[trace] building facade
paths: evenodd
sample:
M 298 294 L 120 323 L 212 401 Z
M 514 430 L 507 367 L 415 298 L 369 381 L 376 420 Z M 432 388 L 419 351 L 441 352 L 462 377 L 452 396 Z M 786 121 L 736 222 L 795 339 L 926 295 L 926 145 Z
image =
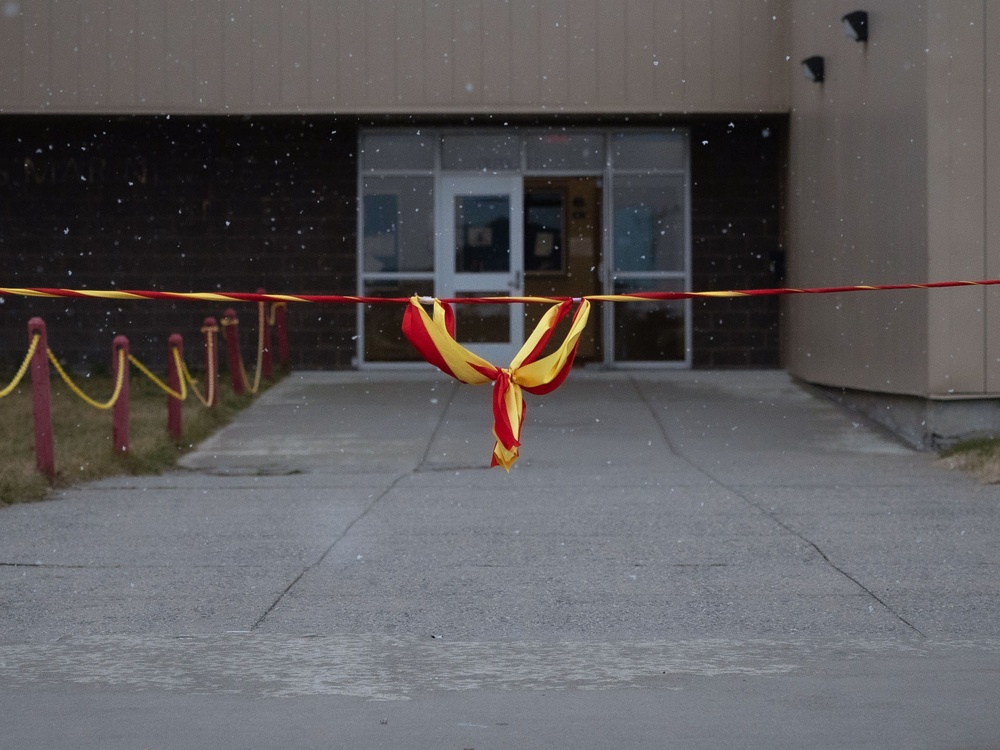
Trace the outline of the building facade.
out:
M 8 0 L 0 12 L 0 246 L 9 285 L 385 295 L 582 294 L 638 290 L 717 289 L 907 282 L 997 275 L 996 104 L 988 95 L 997 67 L 998 12 L 985 0 L 867 3 L 869 39 L 860 43 L 844 35 L 841 17 L 858 8 L 840 0 L 428 0 L 378 3 L 348 0 L 266 3 L 259 0 L 33 3 Z M 838 389 L 861 405 L 868 396 L 891 400 L 897 421 L 924 422 L 938 410 L 989 423 L 1000 390 L 999 311 L 989 288 L 826 297 L 599 305 L 581 345 L 581 360 L 608 367 L 784 367 L 803 380 Z M 192 332 L 211 311 L 181 303 L 106 304 L 7 298 L 1 327 L 5 353 L 20 351 L 26 315 L 43 313 L 69 362 L 103 357 L 113 334 L 124 333 L 152 353 L 173 329 Z M 295 362 L 307 367 L 396 366 L 414 357 L 399 335 L 398 308 L 296 305 L 290 312 Z M 460 306 L 459 336 L 499 360 L 516 346 L 539 311 L 501 306 Z M 825 80 L 806 80 L 799 61 L 822 55 Z M 910 436 L 923 443 L 948 438 L 942 421 Z

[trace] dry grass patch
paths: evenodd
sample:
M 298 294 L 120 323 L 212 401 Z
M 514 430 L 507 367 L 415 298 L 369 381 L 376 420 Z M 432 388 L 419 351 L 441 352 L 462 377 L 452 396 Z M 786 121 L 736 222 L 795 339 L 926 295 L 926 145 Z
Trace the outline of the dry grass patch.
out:
M 966 470 L 972 473 L 985 483 L 993 484 L 1000 483 L 1000 438 L 985 438 L 961 442 L 941 453 L 941 462 L 949 468 Z
M 191 393 L 183 404 L 182 439 L 175 443 L 166 432 L 167 396 L 147 379 L 133 372 L 130 383 L 130 452 L 118 455 L 111 449 L 111 412 L 98 410 L 84 403 L 54 374 L 52 382 L 52 407 L 56 476 L 52 484 L 35 468 L 33 421 L 30 383 L 26 381 L 13 393 L 0 401 L 0 478 L 0 505 L 42 499 L 51 489 L 115 475 L 157 474 L 175 465 L 178 457 L 208 437 L 254 400 L 254 396 L 234 394 L 225 378 L 220 378 L 219 404 L 211 409 L 205 408 Z M 114 384 L 109 376 L 83 376 L 73 379 L 86 394 L 101 401 L 112 394 Z M 262 383 L 261 393 L 269 384 Z

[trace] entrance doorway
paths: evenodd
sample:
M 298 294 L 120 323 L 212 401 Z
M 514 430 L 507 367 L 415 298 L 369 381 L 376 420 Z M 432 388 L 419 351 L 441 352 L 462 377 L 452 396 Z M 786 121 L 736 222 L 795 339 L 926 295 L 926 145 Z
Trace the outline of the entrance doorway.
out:
M 442 298 L 522 296 L 524 292 L 524 242 L 522 177 L 507 175 L 442 176 L 437 187 L 435 262 L 435 296 Z M 506 364 L 513 359 L 524 340 L 524 305 L 519 304 L 461 304 L 455 306 L 456 340 L 487 360 Z
M 364 131 L 359 141 L 359 185 L 358 290 L 364 296 L 480 297 L 513 295 L 572 297 L 645 291 L 682 291 L 690 288 L 690 232 L 688 134 L 685 130 L 543 128 L 484 130 L 440 129 Z M 578 361 L 614 365 L 689 367 L 691 362 L 690 304 L 683 302 L 647 302 L 595 304 L 578 349 Z M 510 361 L 545 310 L 544 304 L 456 304 L 456 336 L 460 343 L 498 365 Z M 358 311 L 358 365 L 416 362 L 419 358 L 399 332 L 397 309 L 372 304 Z
M 435 296 L 442 298 L 505 296 L 566 297 L 600 293 L 600 179 L 595 177 L 559 178 L 522 178 L 518 176 L 448 176 L 438 182 L 435 275 Z M 509 363 L 548 307 L 517 303 L 456 305 L 456 340 L 490 361 Z M 577 357 L 582 361 L 599 361 L 603 357 L 599 306 L 580 341 Z

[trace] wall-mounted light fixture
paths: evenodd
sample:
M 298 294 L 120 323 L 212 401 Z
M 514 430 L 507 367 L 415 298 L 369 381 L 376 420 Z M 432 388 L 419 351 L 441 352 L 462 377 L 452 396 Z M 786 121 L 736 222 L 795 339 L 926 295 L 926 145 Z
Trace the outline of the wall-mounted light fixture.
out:
M 866 11 L 858 10 L 845 14 L 842 18 L 845 36 L 859 42 L 867 42 L 868 38 L 868 14 Z
M 825 64 L 824 57 L 820 56 L 811 56 L 802 61 L 804 77 L 808 80 L 818 83 L 823 83 L 825 75 Z

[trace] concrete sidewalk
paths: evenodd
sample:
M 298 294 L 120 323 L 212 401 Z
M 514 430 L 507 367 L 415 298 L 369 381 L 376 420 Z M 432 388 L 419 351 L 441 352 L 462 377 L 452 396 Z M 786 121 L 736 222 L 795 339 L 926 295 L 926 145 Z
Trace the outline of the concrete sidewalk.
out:
M 489 387 L 461 386 L 435 373 L 302 373 L 288 378 L 165 477 L 115 479 L 63 492 L 46 502 L 0 509 L 0 748 L 720 748 L 1000 748 L 1000 490 L 949 471 L 797 386 L 782 372 L 575 372 L 556 393 L 529 398 L 521 458 L 510 474 L 487 468 L 492 443 Z

